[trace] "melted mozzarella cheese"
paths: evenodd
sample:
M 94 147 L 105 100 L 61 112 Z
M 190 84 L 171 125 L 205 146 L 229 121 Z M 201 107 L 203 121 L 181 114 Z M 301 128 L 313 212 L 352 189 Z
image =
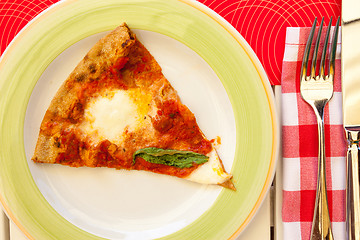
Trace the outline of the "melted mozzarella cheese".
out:
M 208 162 L 205 163 L 192 172 L 189 176 L 186 177 L 188 180 L 200 183 L 207 184 L 220 184 L 225 182 L 230 179 L 231 179 L 232 176 L 224 171 L 218 155 L 215 149 L 214 149 L 208 154 L 207 155 L 209 158 Z
M 85 120 L 80 127 L 85 133 L 98 137 L 93 141 L 98 142 L 105 139 L 116 143 L 120 142 L 125 131 L 134 131 L 142 124 L 144 116 L 147 112 L 149 99 L 144 95 L 140 95 L 142 99 L 135 99 L 132 97 L 137 95 L 136 90 L 131 91 L 115 90 L 93 99 L 87 104 L 87 108 L 85 110 Z

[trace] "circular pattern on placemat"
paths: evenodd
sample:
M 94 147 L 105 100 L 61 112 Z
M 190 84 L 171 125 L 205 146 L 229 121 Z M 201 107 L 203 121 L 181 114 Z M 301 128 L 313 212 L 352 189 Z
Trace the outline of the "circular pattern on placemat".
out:
M 232 1 L 216 0 L 199 0 L 212 9 L 223 17 L 236 28 L 249 44 L 257 55 L 264 67 L 272 84 L 280 84 L 282 62 L 284 50 L 285 42 L 286 27 L 299 27 L 310 26 L 316 17 L 325 17 L 325 22 L 329 22 L 331 16 L 336 17 L 340 16 L 340 12 L 341 0 L 330 0 L 326 1 L 320 0 L 239 0 Z
M 37 15 L 54 3 L 58 2 L 58 0 L 7 0 L 5 1 L 0 1 L 0 29 L 3 34 L 0 35 L 0 53 L 2 54 L 8 45 L 11 41 L 22 28 L 32 19 Z
M 272 85 L 280 84 L 282 61 L 285 41 L 286 27 L 296 27 L 311 26 L 315 17 L 325 17 L 325 21 L 328 22 L 331 16 L 336 17 L 340 16 L 340 12 L 341 0 L 329 0 L 327 1 L 319 0 L 228 0 L 198 0 L 213 10 L 223 17 L 236 28 L 249 44 L 257 55 L 265 69 Z M 13 38 L 26 24 L 30 20 L 49 6 L 59 0 L 9 0 L 5 2 L 0 2 L 0 26 L 1 32 L 6 33 L 1 35 L 0 42 L 0 53 L 2 53 Z

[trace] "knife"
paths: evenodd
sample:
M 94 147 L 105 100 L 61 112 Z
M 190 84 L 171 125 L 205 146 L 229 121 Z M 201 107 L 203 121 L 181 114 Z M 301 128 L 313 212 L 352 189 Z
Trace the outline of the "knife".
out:
M 342 39 L 341 60 L 343 107 L 343 122 L 348 145 L 346 160 L 347 169 L 346 192 L 346 227 L 349 240 L 360 240 L 360 202 L 359 179 L 359 163 L 360 151 L 359 147 L 360 135 L 360 46 L 360 0 L 342 0 Z

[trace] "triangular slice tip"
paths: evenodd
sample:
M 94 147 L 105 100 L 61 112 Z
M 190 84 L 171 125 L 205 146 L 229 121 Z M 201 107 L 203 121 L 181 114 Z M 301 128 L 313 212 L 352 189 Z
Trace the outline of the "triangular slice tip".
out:
M 182 103 L 175 90 L 164 76 L 159 65 L 150 53 L 137 39 L 127 25 L 123 23 L 95 44 L 75 68 L 59 89 L 52 100 L 41 124 L 39 135 L 32 161 L 42 163 L 56 163 L 73 167 L 106 167 L 131 170 L 142 170 L 174 176 L 203 184 L 215 184 L 235 190 L 232 180 L 232 175 L 226 172 L 212 142 L 205 137 L 196 122 L 194 114 Z

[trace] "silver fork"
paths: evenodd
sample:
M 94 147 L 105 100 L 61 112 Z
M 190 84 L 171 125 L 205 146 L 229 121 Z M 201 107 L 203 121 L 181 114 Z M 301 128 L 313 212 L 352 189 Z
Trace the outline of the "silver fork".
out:
M 307 77 L 307 67 L 309 59 L 311 46 L 315 32 L 317 18 L 314 22 L 306 45 L 302 63 L 300 79 L 300 92 L 302 97 L 313 109 L 316 116 L 318 127 L 318 145 L 318 174 L 315 206 L 311 234 L 311 239 L 333 239 L 331 224 L 328 207 L 326 185 L 326 176 L 324 134 L 324 123 L 323 118 L 325 106 L 332 97 L 333 93 L 333 83 L 335 67 L 335 55 L 339 24 L 339 18 L 338 18 L 334 32 L 332 42 L 332 46 L 329 54 L 327 53 L 332 17 L 331 19 L 325 36 L 324 45 L 321 57 L 319 73 L 316 76 L 317 54 L 319 50 L 321 32 L 323 27 L 324 19 L 323 17 L 319 27 L 310 69 L 310 75 Z M 325 76 L 325 64 L 327 54 L 329 55 L 328 66 L 328 74 Z

